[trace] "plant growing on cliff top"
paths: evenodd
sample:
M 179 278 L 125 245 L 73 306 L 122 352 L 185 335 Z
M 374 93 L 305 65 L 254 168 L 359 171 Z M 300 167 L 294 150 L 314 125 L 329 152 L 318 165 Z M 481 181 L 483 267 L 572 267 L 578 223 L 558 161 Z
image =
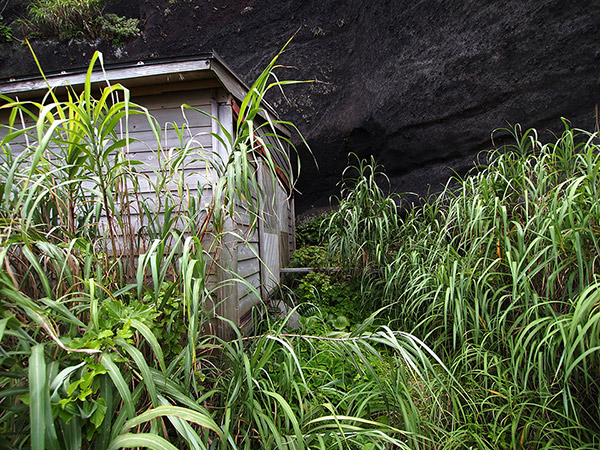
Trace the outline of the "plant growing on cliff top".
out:
M 127 40 L 136 36 L 139 32 L 139 20 L 120 17 L 114 14 L 103 14 L 102 9 L 103 0 L 34 0 L 28 7 L 28 17 L 24 22 L 33 34 L 33 37 L 54 37 L 61 41 L 73 38 L 90 40 L 100 38 L 109 41 L 115 45 L 121 44 Z
M 8 42 L 12 41 L 12 29 L 3 22 L 3 17 L 0 13 L 0 42 Z

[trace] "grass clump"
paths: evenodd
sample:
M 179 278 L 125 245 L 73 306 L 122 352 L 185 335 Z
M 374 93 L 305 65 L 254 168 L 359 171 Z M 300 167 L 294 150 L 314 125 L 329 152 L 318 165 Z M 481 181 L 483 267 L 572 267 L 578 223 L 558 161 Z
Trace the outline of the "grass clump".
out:
M 121 17 L 114 14 L 104 14 L 102 10 L 104 0 L 33 0 L 28 7 L 28 16 L 24 22 L 33 34 L 33 37 L 56 38 L 61 41 L 72 39 L 81 39 L 85 40 L 104 39 L 114 45 L 121 45 L 139 34 L 139 19 Z
M 139 25 L 139 19 L 132 18 L 128 18 L 109 13 L 100 15 L 95 23 L 99 30 L 97 33 L 99 37 L 108 41 L 115 46 L 123 45 L 128 41 L 138 36 L 140 32 Z
M 600 440 L 600 376 L 599 291 L 600 214 L 597 198 L 599 188 L 600 156 L 597 134 L 568 128 L 553 142 L 541 143 L 534 129 L 522 132 L 518 126 L 511 130 L 516 144 L 484 154 L 485 166 L 417 207 L 410 208 L 402 219 L 396 214 L 393 196 L 385 196 L 372 179 L 377 167 L 362 161 L 353 169 L 360 175 L 341 194 L 340 209 L 327 221 L 330 251 L 346 260 L 350 271 L 361 278 L 364 305 L 373 310 L 388 305 L 394 327 L 412 332 L 439 354 L 469 396 L 452 399 L 461 405 L 462 417 L 447 431 L 458 448 L 595 448 Z
M 396 202 L 396 194 L 386 195 L 380 185 L 382 181 L 388 181 L 380 166 L 376 164 L 372 156 L 369 162 L 360 159 L 354 155 L 358 161 L 356 165 L 350 165 L 343 173 L 344 179 L 341 190 L 341 197 L 336 200 L 340 207 L 327 220 L 325 233 L 328 237 L 328 250 L 332 258 L 339 259 L 341 265 L 350 273 L 355 276 L 367 267 L 380 264 L 391 250 L 396 241 L 394 234 L 398 227 L 399 219 Z

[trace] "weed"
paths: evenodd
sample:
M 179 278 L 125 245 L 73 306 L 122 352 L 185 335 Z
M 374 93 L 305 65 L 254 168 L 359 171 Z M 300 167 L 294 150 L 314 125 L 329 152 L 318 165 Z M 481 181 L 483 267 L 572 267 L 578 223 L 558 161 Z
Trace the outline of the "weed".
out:
M 377 165 L 363 161 L 352 169 L 360 175 L 343 186 L 339 209 L 328 222 L 339 231 L 328 233 L 330 252 L 339 255 L 351 273 L 360 273 L 367 308 L 371 310 L 387 305 L 396 326 L 413 332 L 447 360 L 453 375 L 469 395 L 458 400 L 461 419 L 448 430 L 449 439 L 461 448 L 546 448 L 549 441 L 553 448 L 593 448 L 599 441 L 600 412 L 597 401 L 600 379 L 595 369 L 600 363 L 598 296 L 600 292 L 597 260 L 600 254 L 598 191 L 600 187 L 600 159 L 596 134 L 570 129 L 565 121 L 565 131 L 553 142 L 542 144 L 534 130 L 511 129 L 516 143 L 504 149 L 492 150 L 481 158 L 488 163 L 475 174 L 456 180 L 453 187 L 407 211 L 402 220 L 395 211 L 394 196 L 385 196 L 374 181 Z
M 33 37 L 56 38 L 61 41 L 68 40 L 73 38 L 85 40 L 104 39 L 115 45 L 121 45 L 126 41 L 136 36 L 139 32 L 139 20 L 122 17 L 112 14 L 103 14 L 102 9 L 103 0 L 35 0 L 28 5 L 28 16 L 24 23 L 31 33 Z
M 305 245 L 295 251 L 291 262 L 294 266 L 301 267 L 326 268 L 328 264 L 328 261 L 326 249 L 323 245 Z
M 305 224 L 296 228 L 296 244 L 298 248 L 311 245 L 318 245 L 322 244 L 323 240 L 322 227 L 323 219 L 329 216 L 327 214 L 326 216 L 317 218 L 309 221 Z
M 235 134 L 219 135 L 222 144 L 236 157 L 212 161 L 217 191 L 224 194 L 201 207 L 199 198 L 190 198 L 189 207 L 181 212 L 181 199 L 170 189 L 186 161 L 206 157 L 193 141 L 171 151 L 172 158 L 162 157 L 160 128 L 144 108 L 131 102 L 128 90 L 119 85 L 105 87 L 96 99 L 92 94 L 91 74 L 101 55 L 96 53 L 91 61 L 82 93 L 70 88 L 61 102 L 51 90 L 40 103 L 2 99 L 8 123 L 2 125 L 0 172 L 0 331 L 3 355 L 13 355 L 0 361 L 3 401 L 0 406 L 1 438 L 7 445 L 34 448 L 112 448 L 145 446 L 149 436 L 156 447 L 175 448 L 171 443 L 205 449 L 210 441 L 220 440 L 222 449 L 235 439 L 216 423 L 204 406 L 204 364 L 212 363 L 203 353 L 218 346 L 214 336 L 204 335 L 213 312 L 218 285 L 208 283 L 208 267 L 228 215 L 243 194 L 247 208 L 258 212 L 258 196 L 248 190 L 256 184 L 255 131 L 268 132 L 276 140 L 273 122 L 253 125 L 251 121 L 261 112 L 261 100 L 269 85 L 276 57 L 245 98 Z M 126 150 L 132 139 L 119 128 L 134 115 L 148 122 L 154 134 L 159 170 L 138 170 L 142 163 L 128 159 Z M 140 194 L 140 179 L 149 183 L 157 192 L 158 205 Z M 273 145 L 260 145 L 261 157 L 268 158 Z M 209 225 L 214 233 L 210 244 L 203 240 Z M 163 221 L 155 221 L 156 207 L 165 212 Z M 267 161 L 264 176 L 277 177 Z M 134 219 L 143 226 L 132 227 Z
M 110 42 L 114 46 L 120 46 L 124 44 L 129 40 L 139 35 L 139 19 L 122 17 L 114 14 L 103 14 L 96 19 L 95 24 L 99 27 L 98 35 L 102 38 Z
M 3 18 L 1 14 L 0 15 L 0 42 L 11 42 L 12 40 L 12 28 L 4 23 L 3 22 Z
M 378 266 L 392 249 L 396 241 L 393 235 L 397 231 L 399 218 L 397 213 L 396 194 L 386 195 L 379 182 L 388 180 L 372 157 L 370 164 L 353 155 L 358 161 L 356 165 L 350 165 L 343 173 L 344 178 L 341 190 L 341 196 L 337 199 L 340 207 L 330 215 L 325 225 L 325 234 L 328 238 L 328 247 L 331 258 L 339 261 L 344 268 L 354 275 L 373 264 Z

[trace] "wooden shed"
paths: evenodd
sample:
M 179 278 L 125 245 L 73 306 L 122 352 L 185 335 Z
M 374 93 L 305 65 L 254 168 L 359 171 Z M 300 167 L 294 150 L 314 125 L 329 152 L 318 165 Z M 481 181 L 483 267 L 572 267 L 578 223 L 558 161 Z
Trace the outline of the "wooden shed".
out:
M 187 133 L 194 136 L 206 155 L 214 154 L 226 159 L 228 151 L 218 137 L 225 132 L 233 134 L 240 106 L 249 89 L 216 54 L 212 53 L 183 59 L 142 61 L 136 63 L 108 65 L 91 73 L 92 85 L 120 84 L 129 90 L 132 102 L 145 107 L 160 125 L 187 122 Z M 265 299 L 279 283 L 280 271 L 287 264 L 295 246 L 293 197 L 288 174 L 290 173 L 289 150 L 285 141 L 277 139 L 272 146 L 278 150 L 271 153 L 279 175 L 275 184 L 267 175 L 261 164 L 255 164 L 262 198 L 258 226 L 250 227 L 250 218 L 245 210 L 225 221 L 225 231 L 232 232 L 220 241 L 219 262 L 213 276 L 215 282 L 222 281 L 234 272 L 245 282 L 231 283 L 219 290 L 216 313 L 236 323 L 243 329 L 250 325 L 253 307 L 261 301 L 256 292 Z M 21 100 L 39 100 L 48 92 L 48 84 L 59 94 L 62 86 L 69 86 L 76 91 L 84 86 L 87 72 L 82 70 L 49 74 L 45 80 L 37 76 L 0 81 L 0 94 Z M 129 158 L 151 166 L 156 165 L 157 152 L 153 147 L 151 126 L 144 116 L 131 116 L 128 120 L 129 136 L 136 140 L 128 146 Z M 210 171 L 201 163 L 185 165 L 185 175 L 189 188 L 189 195 L 196 195 L 199 202 L 210 202 L 214 192 Z M 165 127 L 162 134 L 162 148 L 169 149 L 178 139 L 175 127 Z M 271 123 L 277 114 L 267 105 L 263 105 L 263 110 L 258 120 Z M 155 195 L 150 182 L 140 188 L 145 196 Z M 272 123 L 280 135 L 289 136 L 289 131 L 279 123 Z M 227 327 L 216 320 L 217 333 L 227 335 Z M 180 108 L 184 103 L 207 113 Z M 0 121 L 6 124 L 6 113 L 0 112 Z M 266 132 L 262 138 L 267 141 L 275 139 Z M 197 191 L 201 179 L 204 188 Z M 136 223 L 135 227 L 143 227 L 143 223 Z M 209 116 L 219 119 L 218 123 Z

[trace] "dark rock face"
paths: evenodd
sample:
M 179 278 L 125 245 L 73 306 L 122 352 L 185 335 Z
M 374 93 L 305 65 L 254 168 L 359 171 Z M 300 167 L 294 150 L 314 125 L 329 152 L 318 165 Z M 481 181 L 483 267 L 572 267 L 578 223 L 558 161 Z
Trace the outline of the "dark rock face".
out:
M 477 152 L 491 146 L 491 130 L 519 122 L 525 127 L 561 131 L 560 117 L 567 117 L 575 126 L 592 129 L 596 126 L 595 109 L 600 93 L 600 9 L 591 1 L 568 2 L 556 0 L 479 0 L 350 0 L 343 2 L 328 0 L 242 0 L 171 1 L 128 0 L 108 4 L 107 10 L 143 20 L 142 36 L 118 50 L 104 44 L 36 42 L 34 48 L 47 71 L 86 64 L 95 48 L 102 50 L 109 61 L 135 60 L 195 53 L 215 49 L 239 75 L 251 82 L 290 36 L 299 30 L 281 62 L 296 67 L 281 74 L 286 78 L 318 81 L 286 88 L 287 101 L 276 95 L 271 100 L 284 119 L 295 122 L 309 142 L 320 169 L 316 169 L 312 157 L 302 150 L 302 170 L 297 199 L 297 211 L 327 204 L 351 151 L 361 156 L 372 154 L 384 165 L 395 190 L 425 193 L 430 185 L 435 189 L 455 171 L 462 173 L 470 168 Z M 0 78 L 36 71 L 26 47 L 18 44 L 1 44 L 0 49 Z M 499 142 L 508 134 L 500 130 L 494 137 Z

